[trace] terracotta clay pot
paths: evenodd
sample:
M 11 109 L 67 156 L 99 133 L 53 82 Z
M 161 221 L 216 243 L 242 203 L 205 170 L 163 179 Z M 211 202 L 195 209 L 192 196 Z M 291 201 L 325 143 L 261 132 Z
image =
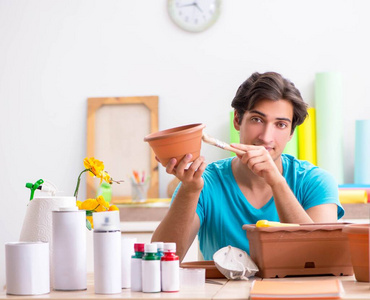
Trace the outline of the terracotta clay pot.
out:
M 254 225 L 243 225 L 243 229 L 246 230 L 247 237 L 250 245 L 250 258 L 257 264 L 259 271 L 256 276 L 264 278 L 286 277 L 289 276 L 326 275 L 331 274 L 336 276 L 347 275 L 353 275 L 349 242 L 345 233 L 343 233 L 344 223 L 312 223 L 289 227 L 257 227 Z
M 155 154 L 165 168 L 171 158 L 176 158 L 178 163 L 187 153 L 191 153 L 193 156 L 192 161 L 193 161 L 200 156 L 201 145 L 202 137 L 202 131 L 205 126 L 204 124 L 190 124 L 161 131 L 147 135 L 144 139 L 144 141 L 149 143 Z
M 355 276 L 357 281 L 365 282 L 369 282 L 369 224 L 350 224 L 345 226 L 342 230 L 347 236 L 349 241 L 351 258 Z

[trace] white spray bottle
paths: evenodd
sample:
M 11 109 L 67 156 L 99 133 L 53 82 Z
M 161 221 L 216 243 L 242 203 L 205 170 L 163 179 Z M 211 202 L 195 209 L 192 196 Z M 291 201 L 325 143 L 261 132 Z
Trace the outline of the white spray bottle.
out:
M 121 275 L 121 232 L 119 226 L 119 221 L 117 222 L 119 219 L 119 211 L 109 211 L 105 212 L 97 212 L 93 213 L 94 233 L 93 232 L 94 246 L 94 278 L 95 294 L 116 294 L 121 293 L 122 288 Z

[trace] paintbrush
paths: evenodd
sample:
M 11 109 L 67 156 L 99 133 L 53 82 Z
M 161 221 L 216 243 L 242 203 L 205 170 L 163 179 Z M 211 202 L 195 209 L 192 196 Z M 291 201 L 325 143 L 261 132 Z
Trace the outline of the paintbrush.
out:
M 290 227 L 301 226 L 298 224 L 287 223 L 283 223 L 272 221 L 264 220 L 260 220 L 256 223 L 256 227 Z
M 230 145 L 224 142 L 210 136 L 204 133 L 203 132 L 202 138 L 203 142 L 220 148 L 226 150 L 233 152 L 239 155 L 244 155 L 245 153 L 244 151 L 231 147 Z

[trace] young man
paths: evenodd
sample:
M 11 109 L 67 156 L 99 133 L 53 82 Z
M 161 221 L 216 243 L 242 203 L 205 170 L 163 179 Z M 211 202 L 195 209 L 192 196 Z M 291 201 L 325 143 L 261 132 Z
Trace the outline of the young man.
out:
M 240 133 L 240 144 L 231 144 L 236 148 L 245 152 L 245 154 L 212 163 L 206 167 L 203 157 L 199 157 L 187 168 L 192 156 L 188 153 L 175 168 L 176 159 L 171 159 L 166 168 L 166 172 L 175 175 L 181 182 L 174 194 L 171 208 L 153 235 L 152 241 L 176 242 L 178 255 L 183 259 L 194 238 L 198 234 L 201 250 L 205 260 L 211 260 L 214 253 L 219 249 L 228 245 L 234 246 L 249 252 L 249 243 L 242 225 L 255 223 L 261 219 L 291 223 L 334 222 L 343 215 L 344 211 L 339 202 L 337 184 L 330 174 L 306 161 L 301 161 L 289 155 L 282 154 L 285 146 L 292 137 L 295 127 L 303 122 L 307 115 L 307 107 L 295 85 L 277 73 L 270 72 L 262 74 L 255 73 L 240 86 L 232 103 L 234 110 L 234 126 Z

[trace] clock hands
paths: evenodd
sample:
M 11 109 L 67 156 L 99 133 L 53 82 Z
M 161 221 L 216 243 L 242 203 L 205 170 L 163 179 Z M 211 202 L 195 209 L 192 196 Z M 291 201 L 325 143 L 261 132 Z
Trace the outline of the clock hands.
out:
M 192 6 L 196 7 L 199 11 L 203 13 L 203 10 L 201 9 L 196 1 L 195 1 L 192 3 L 181 5 L 178 7 L 185 7 Z
M 197 2 L 194 2 L 194 6 L 201 12 L 203 13 L 203 11 L 199 6 Z
M 177 7 L 182 7 L 195 6 L 195 2 L 188 4 L 180 5 Z

